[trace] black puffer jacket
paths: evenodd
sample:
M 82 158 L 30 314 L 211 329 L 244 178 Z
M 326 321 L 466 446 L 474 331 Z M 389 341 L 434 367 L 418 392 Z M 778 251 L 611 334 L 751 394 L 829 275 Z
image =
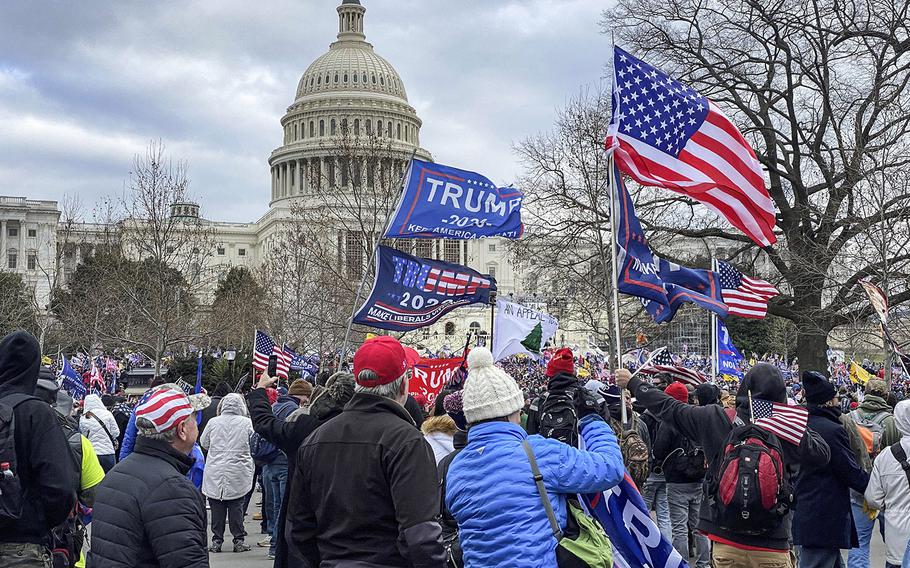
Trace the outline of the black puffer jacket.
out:
M 704 449 L 709 465 L 707 475 L 711 476 L 717 469 L 722 458 L 723 445 L 733 426 L 722 407 L 717 405 L 693 406 L 679 401 L 635 377 L 629 382 L 628 387 L 632 394 L 661 421 L 670 424 L 683 435 L 698 443 Z M 786 515 L 779 526 L 766 534 L 756 535 L 735 534 L 720 528 L 715 522 L 715 516 L 711 504 L 713 495 L 705 495 L 701 505 L 698 529 L 711 537 L 747 546 L 783 550 L 790 550 L 790 513 Z M 756 398 L 782 403 L 786 402 L 786 389 L 779 369 L 767 363 L 759 363 L 748 372 L 741 384 L 736 399 L 736 413 L 745 422 L 749 422 L 749 391 Z M 828 445 L 819 434 L 807 428 L 798 447 L 783 441 L 782 445 L 784 465 L 792 477 L 800 466 L 811 468 L 823 467 L 829 462 L 830 452 Z
M 14 406 L 14 444 L 23 496 L 23 508 L 21 516 L 16 522 L 0 523 L 0 542 L 10 542 L 43 544 L 49 530 L 65 520 L 75 503 L 80 478 L 71 459 L 68 442 L 52 408 L 40 399 L 32 397 L 37 383 L 40 363 L 40 350 L 37 340 L 28 332 L 18 331 L 8 335 L 0 343 L 0 397 L 11 395 L 5 402 Z
M 442 568 L 445 564 L 440 525 L 436 519 L 439 509 L 435 460 L 432 451 L 402 405 L 392 400 L 371 394 L 356 393 L 340 415 L 319 426 L 300 449 L 290 495 L 286 529 L 291 552 L 307 560 L 312 567 L 333 568 L 370 568 L 389 567 Z
M 206 513 L 202 495 L 185 476 L 193 464 L 192 458 L 181 454 L 165 442 L 138 437 L 134 452 L 110 471 L 99 486 L 96 497 L 91 535 L 91 548 L 87 564 L 93 568 L 128 567 L 159 567 L 163 568 L 208 567 L 209 563 L 206 541 Z

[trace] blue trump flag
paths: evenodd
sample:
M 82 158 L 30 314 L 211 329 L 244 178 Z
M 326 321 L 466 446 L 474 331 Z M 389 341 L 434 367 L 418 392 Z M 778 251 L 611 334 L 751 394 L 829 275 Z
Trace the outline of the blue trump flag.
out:
M 63 357 L 63 364 L 59 375 L 62 379 L 62 387 L 76 400 L 81 400 L 87 395 L 87 389 L 81 377 L 69 364 L 68 358 Z
M 395 331 L 407 331 L 430 325 L 454 308 L 475 303 L 489 303 L 490 292 L 495 290 L 495 281 L 491 276 L 483 275 L 465 266 L 429 259 L 415 257 L 381 244 L 378 248 L 374 284 L 370 295 L 353 319 L 354 323 Z
M 621 179 L 619 170 L 615 168 L 616 189 L 614 196 L 617 202 L 615 210 L 618 217 L 617 245 L 618 269 L 617 285 L 620 292 L 640 298 L 646 310 L 657 323 L 669 322 L 683 303 L 690 302 L 716 313 L 722 317 L 727 317 L 728 310 L 722 299 L 720 284 L 716 274 L 712 271 L 686 268 L 656 256 L 650 248 L 635 212 L 632 200 Z
M 742 378 L 743 375 L 739 367 L 743 357 L 734 344 L 724 323 L 718 318 L 717 322 L 718 370 L 720 374 L 730 375 Z
M 520 209 L 524 193 L 512 187 L 499 188 L 484 176 L 477 173 L 438 164 L 412 159 L 408 170 L 401 198 L 385 234 L 385 238 L 426 238 L 471 239 L 490 237 L 519 238 L 523 230 Z

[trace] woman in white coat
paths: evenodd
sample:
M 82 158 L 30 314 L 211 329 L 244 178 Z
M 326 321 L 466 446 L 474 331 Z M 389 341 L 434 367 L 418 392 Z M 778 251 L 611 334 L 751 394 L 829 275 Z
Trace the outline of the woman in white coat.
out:
M 116 441 L 120 434 L 120 430 L 113 415 L 104 405 L 100 396 L 96 394 L 89 394 L 84 398 L 82 416 L 80 420 L 80 431 L 90 442 L 105 473 L 116 465 Z
M 200 445 L 208 450 L 201 491 L 208 497 L 211 508 L 212 542 L 210 552 L 220 552 L 224 537 L 226 517 L 233 537 L 233 552 L 245 552 L 251 548 L 244 543 L 243 510 L 244 498 L 252 486 L 254 471 L 254 463 L 250 453 L 249 438 L 253 430 L 245 402 L 240 394 L 230 393 L 218 403 L 218 415 L 210 420 L 201 435 Z
M 906 456 L 910 456 L 910 400 L 904 400 L 896 404 L 894 411 L 894 421 L 903 438 L 894 446 L 884 449 L 875 459 L 868 486 L 865 492 L 865 499 L 871 508 L 883 510 L 887 566 L 900 567 L 910 538 L 910 478 L 894 455 L 895 446 L 900 445 Z

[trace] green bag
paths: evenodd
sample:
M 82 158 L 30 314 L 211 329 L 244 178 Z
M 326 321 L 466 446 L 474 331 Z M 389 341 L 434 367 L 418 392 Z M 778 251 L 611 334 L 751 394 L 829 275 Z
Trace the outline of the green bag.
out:
M 603 529 L 595 519 L 586 514 L 579 503 L 573 499 L 567 499 L 567 527 L 565 533 L 560 528 L 548 496 L 533 451 L 526 439 L 522 443 L 530 463 L 535 483 L 554 535 L 557 541 L 556 555 L 558 568 L 613 568 L 612 547 Z

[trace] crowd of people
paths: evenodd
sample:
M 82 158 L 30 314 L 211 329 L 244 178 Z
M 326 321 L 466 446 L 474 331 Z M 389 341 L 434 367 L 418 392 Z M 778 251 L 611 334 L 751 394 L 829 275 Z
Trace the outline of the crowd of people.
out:
M 615 551 L 581 496 L 607 492 L 629 478 L 638 488 L 658 530 L 682 558 L 696 566 L 867 567 L 876 519 L 886 544 L 887 566 L 910 565 L 910 401 L 900 400 L 902 393 L 877 377 L 860 386 L 811 369 L 786 377 L 779 364 L 756 361 L 739 381 L 686 385 L 667 373 L 643 377 L 626 368 L 604 373 L 602 360 L 563 349 L 549 350 L 543 363 L 521 356 L 496 363 L 488 349 L 477 346 L 467 355 L 467 380 L 444 388 L 429 407 L 421 407 L 408 392 L 413 363 L 398 340 L 384 335 L 365 341 L 354 355 L 353 368 L 276 388 L 277 378 L 262 372 L 244 395 L 222 382 L 210 393 L 189 394 L 178 385 L 157 378 L 135 403 L 112 395 L 91 394 L 75 402 L 43 361 L 35 338 L 20 330 L 0 342 L 0 567 L 92 566 L 208 566 L 211 554 L 249 552 L 260 545 L 277 567 L 457 567 L 611 565 Z M 766 418 L 804 408 L 805 423 L 771 428 Z M 243 522 L 249 514 L 261 522 L 262 537 L 252 544 Z M 262 489 L 262 503 L 254 504 L 257 485 Z M 582 533 L 585 551 L 572 544 Z

